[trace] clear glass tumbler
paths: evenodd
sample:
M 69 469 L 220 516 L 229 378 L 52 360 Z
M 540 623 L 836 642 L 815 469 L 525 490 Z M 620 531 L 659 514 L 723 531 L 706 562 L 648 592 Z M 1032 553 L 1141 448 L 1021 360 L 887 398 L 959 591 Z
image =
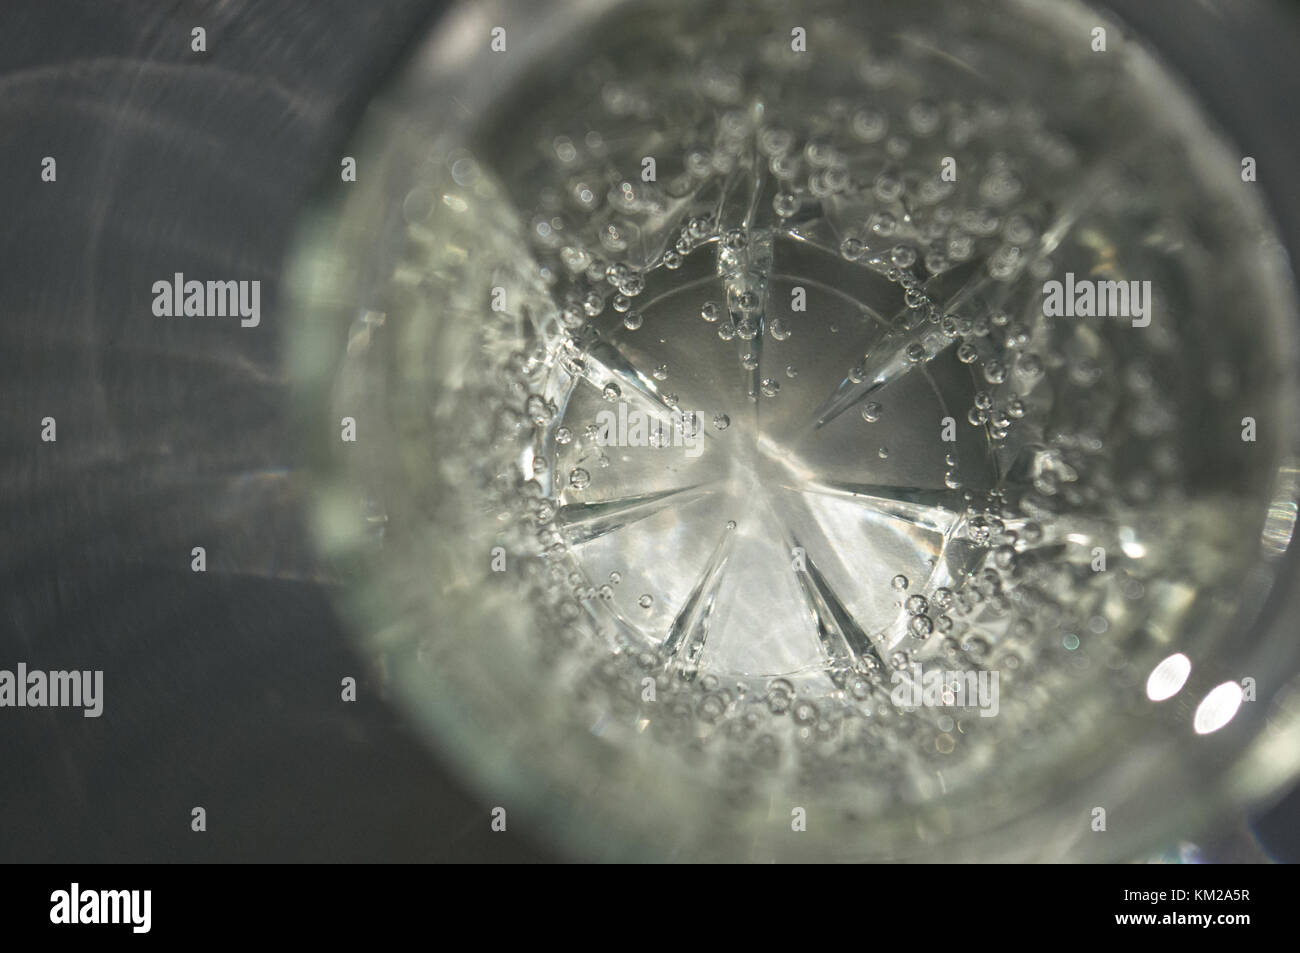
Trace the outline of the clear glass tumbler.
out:
M 494 803 L 535 818 L 574 854 L 605 859 L 1126 860 L 1279 789 L 1300 762 L 1291 546 L 1296 507 L 1296 302 L 1284 250 L 1241 150 L 1228 142 L 1176 78 L 1120 23 L 1077 2 L 580 2 L 546 5 L 505 0 L 453 8 L 373 106 L 356 138 L 357 178 L 307 226 L 291 272 L 298 314 L 291 343 L 302 417 L 317 461 L 316 538 L 348 575 L 345 611 L 399 699 Z

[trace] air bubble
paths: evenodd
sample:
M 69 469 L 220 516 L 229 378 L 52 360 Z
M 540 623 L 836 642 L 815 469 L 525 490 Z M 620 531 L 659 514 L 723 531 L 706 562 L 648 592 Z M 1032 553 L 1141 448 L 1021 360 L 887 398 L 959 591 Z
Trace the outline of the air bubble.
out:
M 890 253 L 890 258 L 891 262 L 894 266 L 902 269 L 909 268 L 916 262 L 917 255 L 915 249 L 909 246 L 904 245 L 900 245 L 893 248 Z
M 907 119 L 910 130 L 918 136 L 928 136 L 937 131 L 941 120 L 941 113 L 939 107 L 931 100 L 924 99 L 914 102 L 907 111 Z
M 875 181 L 874 190 L 876 197 L 882 201 L 891 202 L 897 199 L 902 194 L 903 186 L 901 181 L 893 176 L 883 172 Z
M 875 143 L 883 139 L 887 131 L 888 125 L 887 119 L 881 112 L 870 109 L 861 109 L 854 114 L 851 121 L 851 131 L 859 139 L 868 143 Z
M 759 132 L 758 139 L 758 146 L 760 151 L 769 156 L 783 155 L 791 150 L 794 144 L 794 136 L 789 130 L 777 127 L 766 127 Z
M 773 199 L 773 207 L 775 212 L 782 218 L 789 218 L 796 214 L 800 204 L 798 198 L 793 194 L 786 192 L 778 192 Z
M 886 238 L 891 237 L 896 233 L 898 224 L 897 219 L 892 213 L 885 211 L 874 213 L 867 224 L 873 234 Z
M 804 700 L 797 703 L 794 707 L 792 713 L 793 720 L 798 724 L 807 726 L 816 724 L 818 717 L 818 711 L 815 705 L 809 701 Z
M 767 698 L 767 705 L 770 712 L 775 715 L 781 715 L 789 711 L 792 702 L 792 698 L 790 693 L 773 688 L 769 690 Z

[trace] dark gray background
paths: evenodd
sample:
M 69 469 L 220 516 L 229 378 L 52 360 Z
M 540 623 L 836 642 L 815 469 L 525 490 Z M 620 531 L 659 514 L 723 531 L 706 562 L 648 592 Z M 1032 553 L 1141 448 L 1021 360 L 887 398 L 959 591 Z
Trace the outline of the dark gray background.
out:
M 277 304 L 278 273 L 307 197 L 337 179 L 338 159 L 361 106 L 442 4 L 424 0 L 3 0 L 0 9 L 0 668 L 104 669 L 106 702 L 101 719 L 50 709 L 0 709 L 0 861 L 459 860 L 554 860 L 544 832 L 516 823 L 506 835 L 489 832 L 487 806 L 465 791 L 379 697 L 330 607 L 329 586 L 310 555 L 298 513 L 303 487 L 288 427 Z M 1230 30 L 1210 2 L 1180 0 L 1175 18 L 1168 3 L 1120 3 L 1118 8 L 1201 74 L 1208 100 L 1259 159 L 1262 178 L 1297 248 L 1297 194 L 1269 169 L 1292 169 L 1300 32 L 1258 27 L 1246 2 Z M 246 330 L 235 321 L 168 322 L 151 317 L 151 284 L 176 270 L 198 278 L 257 278 L 263 282 L 262 325 Z M 1275 857 L 1296 858 L 1295 795 L 1256 825 Z M 342 704 L 338 681 L 347 674 L 359 678 L 360 701 Z M 189 572 L 190 548 L 207 547 L 208 573 Z M 58 443 L 39 442 L 40 419 L 58 419 Z M 58 159 L 57 184 L 39 181 L 40 159 Z M 190 808 L 207 808 L 208 832 L 190 832 Z M 193 26 L 207 28 L 208 53 L 189 51 Z M 1252 38 L 1251 70 L 1220 67 L 1243 60 L 1243 37 Z
M 0 710 L 0 860 L 131 861 L 220 860 L 529 860 L 541 857 L 526 832 L 491 833 L 487 809 L 462 789 L 384 704 L 350 649 L 308 552 L 296 507 L 302 491 L 287 431 L 276 298 L 281 261 L 303 202 L 327 173 L 337 180 L 338 157 L 361 104 L 439 5 L 408 0 L 244 0 L 215 2 L 5 0 L 0 6 L 0 477 L 0 668 L 104 669 L 106 708 L 98 720 L 65 709 Z M 150 286 L 176 270 L 197 278 L 236 277 L 263 280 L 262 325 L 246 330 L 236 320 L 172 323 L 152 317 Z M 38 167 L 45 154 L 58 159 L 58 183 L 41 184 Z M 44 415 L 58 419 L 57 444 L 36 439 Z M 358 703 L 340 701 L 340 678 L 360 679 Z M 188 569 L 193 545 L 208 549 L 208 573 Z M 207 28 L 207 54 L 189 51 L 193 26 Z M 207 808 L 208 832 L 190 832 L 190 809 Z

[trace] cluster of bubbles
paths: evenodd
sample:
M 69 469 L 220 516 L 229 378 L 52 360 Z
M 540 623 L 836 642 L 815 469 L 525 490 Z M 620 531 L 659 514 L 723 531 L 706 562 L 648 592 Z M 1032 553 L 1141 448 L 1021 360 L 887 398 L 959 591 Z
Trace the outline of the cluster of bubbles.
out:
M 963 494 L 966 506 L 960 536 L 974 550 L 965 574 L 945 585 L 934 586 L 927 595 L 917 591 L 905 596 L 912 584 L 907 575 L 897 574 L 890 579 L 889 587 L 900 594 L 899 605 L 912 648 L 902 647 L 889 658 L 894 668 L 903 668 L 912 662 L 920 648 L 935 635 L 943 637 L 936 654 L 947 663 L 955 661 L 978 668 L 991 663 L 991 646 L 1004 639 L 1013 646 L 1033 632 L 1034 607 L 1021 595 L 1021 586 L 1033 575 L 1034 547 L 1042 541 L 1042 529 L 1034 522 L 1017 518 L 1007 503 L 1007 494 L 996 489 L 980 495 L 970 491 Z M 997 662 L 1001 669 L 1018 669 L 1022 660 L 1012 646 Z
M 928 280 L 969 260 L 988 259 L 993 276 L 1009 279 L 1013 252 L 1038 238 L 1029 210 L 1015 204 L 1027 194 L 1010 158 L 997 152 L 984 162 L 970 147 L 963 154 L 963 176 L 975 177 L 973 206 L 963 188 L 938 178 L 938 161 L 905 161 L 948 128 L 948 142 L 974 143 L 977 131 L 1005 128 L 1006 111 L 947 108 L 919 99 L 895 117 L 879 109 L 832 109 L 831 115 L 859 148 L 851 153 L 828 132 L 801 137 L 788 127 L 770 123 L 754 128 L 735 115 L 723 114 L 719 137 L 745 129 L 780 184 L 771 205 L 785 228 L 828 213 L 827 202 L 870 208 L 860 231 L 844 235 L 838 250 L 842 257 L 878 271 L 902 288 L 907 309 L 954 343 L 957 360 L 976 366 L 990 386 L 1007 381 L 1005 352 L 1026 345 L 1029 331 L 1000 314 L 966 316 L 944 312 L 925 287 Z M 889 697 L 889 673 L 925 656 L 919 649 L 938 639 L 933 655 L 955 665 L 982 666 L 991 663 L 998 628 L 1026 636 L 1027 615 L 1013 613 L 1010 582 L 1034 532 L 1022 538 L 1000 518 L 1003 501 L 996 492 L 980 500 L 967 492 L 965 538 L 986 554 L 980 569 L 926 594 L 914 592 L 903 601 L 906 639 L 884 664 L 870 654 L 831 676 L 839 687 L 829 696 L 803 697 L 795 679 L 721 685 L 714 675 L 665 660 L 652 650 L 616 641 L 612 655 L 595 662 L 588 676 L 604 698 L 611 688 L 649 719 L 654 734 L 670 741 L 688 738 L 695 723 L 726 728 L 732 770 L 741 762 L 773 769 L 792 750 L 808 763 L 841 756 L 846 743 L 862 753 L 910 734 L 933 754 L 952 757 L 955 745 L 934 740 L 940 733 L 930 712 L 901 712 Z M 645 319 L 634 303 L 654 270 L 675 271 L 704 244 L 716 244 L 722 268 L 745 249 L 746 233 L 709 214 L 690 214 L 668 234 L 657 260 L 636 262 L 617 258 L 632 223 L 608 221 L 605 212 L 641 210 L 643 227 L 659 208 L 658 190 L 630 179 L 615 183 L 605 206 L 588 177 L 572 188 L 573 201 L 592 217 L 568 214 L 566 242 L 543 268 L 557 280 L 558 321 L 570 350 L 581 351 L 584 331 L 612 308 L 627 331 L 643 329 Z M 589 600 L 611 601 L 612 586 L 591 587 L 580 569 L 558 570 L 570 557 L 554 524 L 556 499 L 528 501 L 542 551 L 574 600 L 559 604 L 559 623 L 574 641 L 599 642 L 600 626 L 582 606 Z M 731 305 L 705 300 L 698 312 L 723 341 L 753 341 L 760 329 L 753 292 L 741 292 Z M 684 161 L 692 188 L 675 181 L 668 195 L 704 194 L 709 177 L 732 173 L 739 150 L 734 139 L 728 149 L 690 151 Z M 1026 411 L 1020 396 L 979 391 L 968 418 L 1000 440 Z M 573 438 L 568 429 L 554 429 L 553 414 L 530 414 L 540 445 L 566 446 Z M 582 492 L 592 484 L 590 469 L 575 465 L 568 472 L 567 489 Z M 935 354 L 920 337 L 903 348 L 908 362 L 920 364 Z M 555 140 L 556 160 L 572 168 L 579 152 L 569 138 Z M 1026 383 L 1042 372 L 1026 351 L 1015 364 Z M 792 327 L 778 318 L 766 324 L 773 340 L 788 340 Z M 863 420 L 874 424 L 885 412 L 880 402 L 868 401 L 861 409 Z M 774 376 L 759 381 L 760 394 L 774 399 L 782 386 Z M 999 660 L 1005 670 L 1018 668 L 1021 657 L 1010 647 Z M 616 382 L 601 387 L 605 401 L 616 402 L 624 395 Z M 634 600 L 647 613 L 657 604 L 647 591 Z M 643 700 L 646 676 L 656 685 L 652 704 Z M 850 381 L 861 382 L 864 372 L 859 364 L 848 371 Z M 718 432 L 731 425 L 726 414 L 711 421 Z M 869 179 L 860 174 L 864 166 L 885 169 Z M 658 365 L 651 377 L 663 382 L 669 369 Z M 907 589 L 908 580 L 897 575 L 893 587 Z M 949 488 L 960 487 L 951 471 L 946 476 Z M 544 454 L 532 456 L 534 477 Z

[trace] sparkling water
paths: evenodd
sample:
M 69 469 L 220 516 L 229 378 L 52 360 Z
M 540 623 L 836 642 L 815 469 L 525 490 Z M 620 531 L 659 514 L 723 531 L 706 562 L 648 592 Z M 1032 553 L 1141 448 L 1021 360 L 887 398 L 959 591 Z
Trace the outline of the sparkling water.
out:
M 616 749 L 634 746 L 745 801 L 809 790 L 860 817 L 968 792 L 973 811 L 1068 759 L 1082 767 L 1105 757 L 1106 725 L 1140 715 L 1144 679 L 1172 651 L 1209 653 L 1249 623 L 1242 601 L 1267 584 L 1257 565 L 1288 542 L 1287 492 L 1276 480 L 1291 436 L 1289 298 L 1273 234 L 1239 160 L 1121 28 L 1070 4 L 918 4 L 629 4 L 582 26 L 441 140 L 406 159 L 397 263 L 383 304 L 357 323 L 335 408 L 371 407 L 415 500 L 385 543 L 425 566 L 444 600 L 487 588 L 521 617 L 516 653 L 475 663 L 509 680 L 534 671 L 539 701 Z M 1044 286 L 1069 274 L 1080 280 L 1151 283 L 1146 316 L 1045 317 Z M 954 694 L 964 673 L 997 673 L 997 700 Z M 900 694 L 931 668 L 948 672 L 939 699 Z M 376 496 L 394 491 L 359 463 Z

